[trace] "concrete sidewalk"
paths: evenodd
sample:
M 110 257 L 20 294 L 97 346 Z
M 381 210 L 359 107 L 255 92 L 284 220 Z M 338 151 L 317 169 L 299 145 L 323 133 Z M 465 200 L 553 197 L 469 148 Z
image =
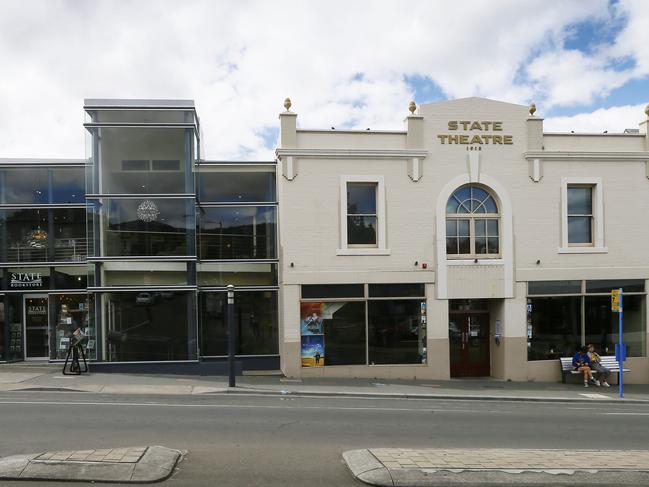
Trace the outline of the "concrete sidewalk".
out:
M 415 381 L 359 379 L 328 379 L 318 378 L 299 380 L 286 379 L 280 375 L 246 375 L 237 378 L 237 388 L 228 388 L 227 377 L 149 375 L 114 373 L 91 373 L 78 376 L 63 376 L 57 364 L 32 365 L 21 363 L 0 365 L 0 392 L 25 391 L 83 392 L 109 394 L 178 395 L 231 393 L 236 394 L 254 394 L 394 398 L 502 400 L 515 401 L 546 401 L 569 402 L 577 401 L 600 402 L 619 402 L 617 386 L 585 388 L 579 384 L 509 382 L 492 379 L 459 379 L 443 381 Z M 649 402 L 649 385 L 626 385 L 623 403 Z
M 413 449 L 379 448 L 347 451 L 343 454 L 343 458 L 354 478 L 374 486 L 434 486 L 477 485 L 494 486 L 499 485 L 551 486 L 555 487 L 583 485 L 610 486 L 646 485 L 649 481 L 649 451 L 588 450 L 502 449 Z
M 0 458 L 0 480 L 31 480 L 130 483 L 149 483 L 162 481 L 172 474 L 176 465 L 182 456 L 182 452 L 159 446 L 70 451 L 52 451 L 27 455 L 18 455 Z

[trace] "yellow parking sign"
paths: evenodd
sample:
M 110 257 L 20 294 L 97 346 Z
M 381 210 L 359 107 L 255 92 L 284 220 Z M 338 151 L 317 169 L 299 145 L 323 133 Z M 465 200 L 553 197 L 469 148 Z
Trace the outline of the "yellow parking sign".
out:
M 619 312 L 621 311 L 620 302 L 620 290 L 618 289 L 614 289 L 612 290 L 611 291 L 611 310 L 614 312 Z

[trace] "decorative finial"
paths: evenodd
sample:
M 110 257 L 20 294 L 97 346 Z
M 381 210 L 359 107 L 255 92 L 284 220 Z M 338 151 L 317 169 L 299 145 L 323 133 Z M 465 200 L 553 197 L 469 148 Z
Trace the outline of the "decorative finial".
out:
M 533 102 L 529 107 L 529 114 L 533 117 L 536 111 L 536 106 Z
M 649 104 L 647 105 L 646 106 L 644 112 L 649 118 Z
M 290 109 L 292 105 L 290 98 L 287 97 L 284 101 L 284 106 L 286 110 L 286 111 L 290 111 Z
M 416 103 L 413 101 L 412 100 L 409 104 L 408 108 L 412 115 L 414 115 L 414 111 L 415 113 L 417 106 L 416 108 Z

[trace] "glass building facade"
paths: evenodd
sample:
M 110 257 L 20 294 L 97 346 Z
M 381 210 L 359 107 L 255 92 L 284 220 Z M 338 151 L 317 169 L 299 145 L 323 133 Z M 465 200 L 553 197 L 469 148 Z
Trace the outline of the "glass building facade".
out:
M 241 360 L 254 360 L 257 367 L 279 367 L 277 249 L 277 213 L 275 163 L 219 163 L 200 160 L 200 124 L 192 101 L 86 100 L 87 159 L 72 161 L 0 161 L 0 361 L 64 359 L 71 333 L 79 327 L 88 337 L 87 354 L 98 363 L 134 363 L 218 361 L 228 354 L 225 291 L 228 284 L 236 285 L 237 353 Z

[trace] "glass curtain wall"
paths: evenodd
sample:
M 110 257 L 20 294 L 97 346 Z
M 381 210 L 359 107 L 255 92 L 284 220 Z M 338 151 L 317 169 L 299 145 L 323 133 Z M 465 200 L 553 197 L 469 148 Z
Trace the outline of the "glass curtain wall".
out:
M 278 326 L 277 234 L 277 213 L 275 163 L 232 164 L 204 163 L 196 174 L 199 202 L 197 215 L 198 247 L 198 283 L 200 291 L 199 315 L 201 322 L 201 355 L 205 357 L 222 357 L 228 354 L 227 308 L 225 286 L 232 284 L 235 288 L 235 322 L 237 329 L 237 356 L 273 356 L 279 353 Z
M 614 345 L 618 340 L 618 314 L 611 311 L 610 289 L 623 288 L 624 324 L 624 342 L 627 346 L 628 357 L 646 356 L 646 297 L 644 280 L 601 280 L 597 281 L 551 281 L 529 282 L 527 308 L 528 360 L 544 360 L 570 356 L 581 346 L 593 344 L 600 355 L 614 355 Z
M 195 183 L 192 170 L 198 153 L 198 120 L 191 101 L 125 101 L 120 105 L 106 106 L 102 100 L 87 100 L 85 108 L 88 117 L 85 125 L 91 134 L 86 182 L 88 197 L 88 233 L 92 269 L 91 290 L 95 298 L 89 318 L 102 333 L 98 338 L 97 351 L 102 360 L 119 362 L 189 360 L 197 360 L 196 251 Z

